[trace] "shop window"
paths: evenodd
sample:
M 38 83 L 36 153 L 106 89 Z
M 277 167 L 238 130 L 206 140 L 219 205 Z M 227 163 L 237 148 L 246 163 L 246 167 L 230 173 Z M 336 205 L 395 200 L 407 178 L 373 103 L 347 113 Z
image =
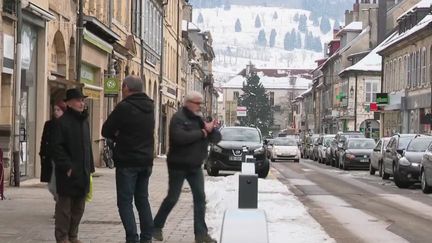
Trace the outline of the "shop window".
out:
M 420 79 L 421 75 L 421 65 L 422 67 L 421 60 L 421 54 L 420 50 L 416 52 L 416 87 L 418 87 L 421 83 Z

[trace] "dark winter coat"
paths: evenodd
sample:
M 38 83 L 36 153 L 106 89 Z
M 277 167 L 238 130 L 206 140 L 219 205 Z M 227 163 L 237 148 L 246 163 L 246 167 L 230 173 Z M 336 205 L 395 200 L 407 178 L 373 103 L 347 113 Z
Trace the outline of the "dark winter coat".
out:
M 183 170 L 199 168 L 207 157 L 208 153 L 208 146 L 210 142 L 217 143 L 221 140 L 221 134 L 216 128 L 205 138 L 203 131 L 205 124 L 201 117 L 197 116 L 186 108 L 184 107 L 176 113 L 172 117 L 169 129 L 169 150 L 167 158 L 168 167 L 171 169 L 178 169 Z
M 41 139 L 40 150 L 39 154 L 41 159 L 41 174 L 40 181 L 43 182 L 48 182 L 51 180 L 52 170 L 52 139 L 54 127 L 55 123 L 54 120 L 45 121 L 42 137 Z
M 57 120 L 56 119 L 53 137 L 52 147 L 55 166 L 57 193 L 61 196 L 78 197 L 84 197 L 89 191 L 90 174 L 95 171 L 92 153 L 92 147 L 89 124 L 87 119 L 88 115 L 86 112 L 81 113 L 69 108 L 68 108 L 62 117 Z M 72 171 L 71 176 L 67 177 L 67 172 L 71 169 Z
M 154 157 L 154 129 L 155 125 L 154 108 L 153 100 L 143 93 L 136 93 L 127 97 L 119 103 L 108 117 L 102 128 L 102 136 L 113 140 L 115 144 L 113 157 L 116 167 L 131 167 L 152 166 Z

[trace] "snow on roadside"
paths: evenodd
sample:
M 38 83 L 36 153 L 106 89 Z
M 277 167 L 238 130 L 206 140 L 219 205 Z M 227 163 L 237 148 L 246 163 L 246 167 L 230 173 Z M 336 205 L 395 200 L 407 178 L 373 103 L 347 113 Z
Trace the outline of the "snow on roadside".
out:
M 282 183 L 275 179 L 259 179 L 258 186 L 258 207 L 266 211 L 268 226 L 270 243 L 303 242 L 307 243 L 322 242 L 335 242 L 309 214 L 304 206 Z M 206 219 L 211 235 L 219 240 L 222 223 L 223 215 L 226 209 L 233 209 L 237 208 L 238 202 L 238 183 L 239 173 L 234 175 L 225 177 L 206 177 L 206 186 L 207 208 Z

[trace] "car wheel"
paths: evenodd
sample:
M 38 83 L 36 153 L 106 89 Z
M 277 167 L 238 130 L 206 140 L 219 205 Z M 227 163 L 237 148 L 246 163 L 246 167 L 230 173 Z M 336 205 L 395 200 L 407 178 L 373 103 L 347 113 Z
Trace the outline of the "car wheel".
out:
M 403 181 L 399 174 L 399 173 L 395 167 L 394 169 L 394 176 L 393 174 L 395 185 L 399 188 L 407 188 L 412 184 L 406 181 Z
M 369 171 L 370 175 L 375 175 L 376 169 L 374 168 L 373 167 L 371 162 L 370 164 Z
M 385 172 L 385 168 L 384 164 L 381 165 L 382 169 L 382 179 L 384 180 L 388 180 L 390 176 L 391 175 Z
M 423 193 L 428 194 L 432 192 L 432 187 L 429 185 L 428 184 L 426 180 L 426 176 L 424 170 L 422 170 L 421 177 L 421 188 L 423 192 Z
M 262 169 L 259 171 L 258 172 L 258 177 L 261 178 L 266 178 L 268 175 L 270 168 L 269 164 L 266 165 L 268 166 L 266 166 Z
M 218 176 L 219 174 L 219 170 L 214 168 L 210 165 L 207 164 L 206 167 L 207 174 L 210 176 Z
M 295 159 L 294 161 L 295 163 L 299 163 L 300 160 L 299 159 Z

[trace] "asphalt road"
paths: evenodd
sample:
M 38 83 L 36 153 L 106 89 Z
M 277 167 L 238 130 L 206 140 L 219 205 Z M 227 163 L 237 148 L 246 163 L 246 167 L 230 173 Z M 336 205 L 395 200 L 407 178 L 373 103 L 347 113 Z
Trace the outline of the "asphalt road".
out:
M 308 208 L 313 217 L 321 224 L 328 234 L 338 242 L 390 242 L 394 243 L 401 242 L 432 242 L 432 196 L 423 194 L 418 184 L 408 189 L 398 189 L 391 180 L 384 181 L 378 176 L 371 176 L 368 171 L 344 171 L 309 160 L 303 160 L 299 163 L 285 162 L 271 163 L 275 173 L 279 180 L 288 185 L 296 195 Z

